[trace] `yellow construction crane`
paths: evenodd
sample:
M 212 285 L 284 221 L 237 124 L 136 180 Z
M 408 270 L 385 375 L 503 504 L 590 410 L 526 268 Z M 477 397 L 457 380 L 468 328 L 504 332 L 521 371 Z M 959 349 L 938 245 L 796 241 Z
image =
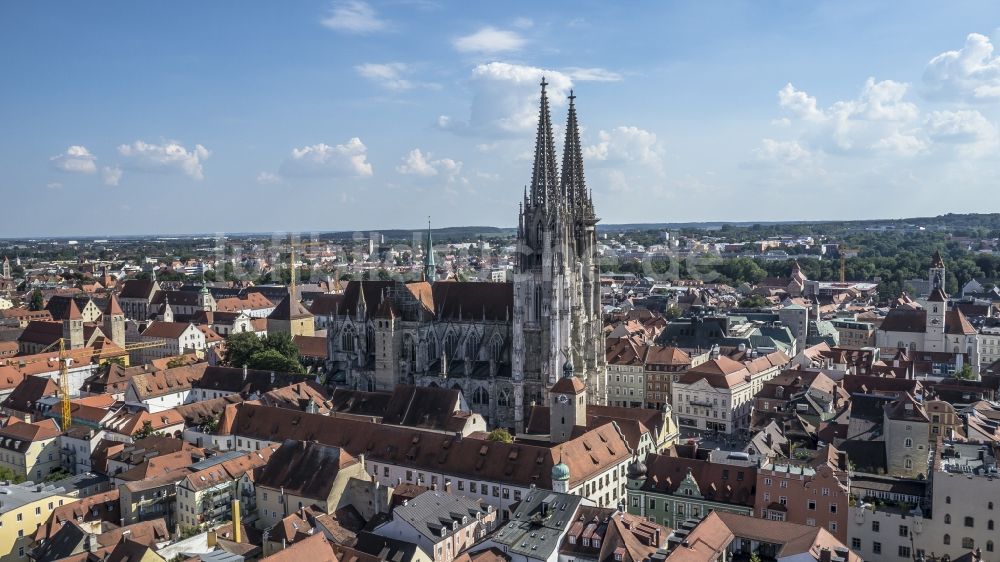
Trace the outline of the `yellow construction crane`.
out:
M 839 251 L 840 257 L 840 266 L 839 279 L 841 283 L 845 283 L 846 271 L 846 252 L 852 252 L 856 256 L 859 250 L 855 248 L 841 248 L 837 251 Z
M 70 394 L 71 390 L 69 381 L 67 352 L 65 344 L 65 338 L 59 338 L 57 341 L 43 349 L 40 353 L 44 353 L 58 346 L 59 356 L 59 385 L 62 421 L 62 430 L 65 431 L 70 428 L 72 424 Z M 147 348 L 160 347 L 166 344 L 166 340 L 153 340 L 149 341 L 122 345 L 126 352 Z M 40 358 L 23 363 L 28 364 L 48 360 Z

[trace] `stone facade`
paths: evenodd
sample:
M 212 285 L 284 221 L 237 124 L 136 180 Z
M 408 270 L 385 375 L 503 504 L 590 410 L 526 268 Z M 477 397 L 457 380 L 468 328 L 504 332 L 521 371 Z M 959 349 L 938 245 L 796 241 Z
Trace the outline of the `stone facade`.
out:
M 521 203 L 517 244 L 518 256 L 512 283 L 435 281 L 433 245 L 428 231 L 423 282 L 371 281 L 350 282 L 327 322 L 331 383 L 364 390 L 389 390 L 400 383 L 461 389 L 474 412 L 481 414 L 492 427 L 507 427 L 523 431 L 530 406 L 548 403 L 548 390 L 562 374 L 564 365 L 571 364 L 575 375 L 587 383 L 589 403 L 606 403 L 606 368 L 600 306 L 600 290 L 593 204 L 584 184 L 581 152 L 575 107 L 571 98 L 562 175 L 558 174 L 547 95 L 543 83 L 535 159 L 531 187 Z

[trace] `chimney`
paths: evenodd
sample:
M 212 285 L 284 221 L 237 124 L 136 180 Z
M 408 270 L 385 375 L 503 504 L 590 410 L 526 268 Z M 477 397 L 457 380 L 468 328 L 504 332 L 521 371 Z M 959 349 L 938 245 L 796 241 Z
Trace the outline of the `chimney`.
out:
M 217 544 L 217 534 L 216 530 L 209 530 L 207 534 L 207 546 L 210 548 L 214 548 Z
M 832 552 L 829 547 L 822 547 L 820 553 L 819 562 L 831 562 L 832 558 Z
M 445 479 L 443 491 L 444 490 L 445 493 L 450 493 L 451 491 L 451 483 L 450 479 Z
M 233 541 L 236 543 L 240 543 L 242 539 L 240 504 L 240 499 L 233 499 L 232 504 Z

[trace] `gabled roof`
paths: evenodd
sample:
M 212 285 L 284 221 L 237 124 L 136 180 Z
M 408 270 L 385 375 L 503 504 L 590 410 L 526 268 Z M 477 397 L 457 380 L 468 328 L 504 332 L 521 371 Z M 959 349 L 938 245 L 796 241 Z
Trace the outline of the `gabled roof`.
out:
M 104 315 L 115 316 L 124 314 L 121 308 L 117 297 L 113 293 L 108 300 L 104 310 L 102 311 Z
M 29 413 L 34 410 L 38 400 L 45 396 L 55 396 L 58 392 L 58 386 L 50 379 L 46 377 L 34 376 L 26 376 L 22 382 L 15 388 L 13 392 L 4 399 L 0 406 L 4 408 Z
M 268 316 L 268 320 L 292 320 L 308 318 L 314 317 L 298 300 L 294 299 L 289 295 L 284 298 L 272 312 Z
M 337 446 L 325 445 L 315 441 L 298 441 L 287 438 L 272 455 L 256 479 L 256 485 L 277 489 L 283 489 L 290 494 L 326 502 L 340 470 L 356 464 L 360 461 Z
M 119 297 L 124 298 L 150 299 L 156 290 L 158 289 L 156 281 L 149 279 L 133 279 L 124 281 Z

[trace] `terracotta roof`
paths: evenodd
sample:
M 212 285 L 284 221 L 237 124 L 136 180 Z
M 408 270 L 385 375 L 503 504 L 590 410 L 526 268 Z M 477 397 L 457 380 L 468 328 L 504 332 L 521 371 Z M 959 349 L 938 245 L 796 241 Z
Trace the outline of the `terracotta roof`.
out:
M 754 506 L 757 470 L 755 466 L 742 467 L 710 462 L 706 460 L 677 456 L 676 448 L 661 454 L 649 453 L 646 458 L 647 477 L 641 489 L 648 491 L 674 495 L 689 473 L 695 481 L 702 495 L 708 500 L 750 507 Z
M 102 311 L 104 315 L 112 315 L 110 316 L 122 315 L 124 314 L 121 308 L 117 297 L 113 293 L 108 300 L 104 310 Z
M 32 443 L 52 440 L 59 436 L 61 432 L 54 419 L 46 419 L 32 423 L 18 422 L 0 428 L 0 447 L 7 449 L 23 452 Z
M 298 441 L 287 438 L 273 454 L 256 478 L 256 485 L 277 489 L 282 489 L 294 495 L 324 501 L 328 498 L 333 485 L 341 469 L 357 464 L 359 460 L 339 447 L 324 444 L 314 441 Z
M 573 376 L 568 377 L 564 376 L 557 381 L 550 389 L 550 393 L 573 394 L 578 394 L 582 392 L 586 389 L 586 385 L 579 377 Z
M 85 497 L 73 502 L 56 507 L 50 514 L 46 522 L 38 528 L 34 536 L 35 541 L 40 542 L 55 534 L 68 521 L 105 521 L 111 523 L 118 524 L 122 518 L 119 508 L 119 492 L 117 488 L 103 493 Z
M 472 437 L 461 438 L 453 434 L 380 424 L 350 418 L 326 416 L 244 403 L 228 407 L 219 425 L 218 433 L 237 435 L 272 441 L 280 441 L 284 439 L 311 440 L 343 448 L 352 455 L 366 454 L 366 458 L 437 471 L 447 470 L 455 475 L 527 485 L 533 483 L 542 488 L 551 488 L 551 469 L 558 461 L 561 452 L 571 471 L 571 486 L 577 485 L 594 474 L 607 470 L 609 466 L 629 460 L 631 454 L 625 439 L 612 422 L 577 436 L 555 448 L 529 444 L 492 442 Z
M 952 309 L 947 312 L 945 320 L 946 333 L 953 335 L 977 335 L 977 331 L 968 320 L 965 314 L 960 309 Z
M 338 558 L 330 544 L 322 533 L 316 533 L 309 537 L 294 543 L 288 547 L 262 559 L 262 561 L 273 562 L 300 562 L 304 561 L 315 562 L 340 562 Z
M 690 365 L 692 360 L 689 354 L 679 348 L 671 346 L 665 346 L 653 345 L 648 348 L 646 356 L 646 364 L 679 366 Z
M 327 338 L 322 336 L 311 336 L 295 335 L 292 339 L 298 350 L 300 356 L 307 357 L 328 359 L 328 351 Z
M 209 366 L 205 363 L 194 363 L 194 364 L 182 366 L 151 372 L 146 372 L 133 376 L 128 382 L 139 399 L 144 400 L 190 390 L 193 386 L 195 381 L 199 381 L 205 374 Z
M 15 389 L 23 380 L 26 376 L 20 371 L 12 367 L 0 365 L 0 390 L 6 391 Z

